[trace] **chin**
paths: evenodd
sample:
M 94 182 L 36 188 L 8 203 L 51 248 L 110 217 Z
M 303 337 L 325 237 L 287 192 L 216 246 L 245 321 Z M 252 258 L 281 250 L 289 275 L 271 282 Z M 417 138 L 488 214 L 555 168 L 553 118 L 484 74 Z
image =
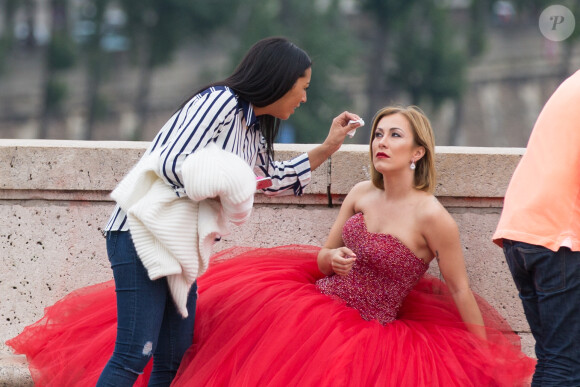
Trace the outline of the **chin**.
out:
M 292 114 L 291 112 L 290 114 L 282 115 L 279 114 L 274 116 L 276 118 L 281 120 L 285 120 L 289 119 L 289 118 Z

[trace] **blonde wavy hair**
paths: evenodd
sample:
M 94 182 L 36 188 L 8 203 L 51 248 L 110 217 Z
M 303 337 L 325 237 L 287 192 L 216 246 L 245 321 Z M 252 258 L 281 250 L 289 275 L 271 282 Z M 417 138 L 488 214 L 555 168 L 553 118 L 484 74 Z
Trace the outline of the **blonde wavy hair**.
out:
M 425 149 L 425 153 L 423 157 L 415 162 L 416 166 L 414 173 L 414 188 L 431 193 L 434 191 L 436 182 L 435 161 L 434 163 L 435 144 L 433 130 L 429 120 L 423 111 L 418 106 L 389 106 L 378 111 L 373 119 L 370 141 L 371 179 L 373 185 L 380 189 L 384 189 L 383 175 L 376 170 L 373 164 L 372 144 L 378 123 L 383 117 L 398 113 L 406 117 L 412 129 L 415 145 L 421 146 Z

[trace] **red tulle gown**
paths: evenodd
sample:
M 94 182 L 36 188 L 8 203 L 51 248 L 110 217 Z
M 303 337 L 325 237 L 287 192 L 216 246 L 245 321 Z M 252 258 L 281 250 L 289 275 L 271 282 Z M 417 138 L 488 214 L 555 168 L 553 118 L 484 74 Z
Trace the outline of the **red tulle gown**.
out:
M 316 265 L 317 247 L 297 245 L 265 249 L 241 248 L 230 249 L 215 256 L 209 269 L 198 281 L 199 291 L 194 342 L 184 359 L 172 386 L 425 386 L 529 386 L 536 362 L 520 351 L 519 338 L 494 309 L 477 296 L 486 324 L 487 340 L 480 339 L 468 331 L 459 314 L 445 285 L 437 279 L 424 276 L 428 266 L 393 236 L 368 232 L 362 214 L 356 214 L 347 221 L 343 230 L 343 240 L 358 258 L 349 276 L 324 277 Z M 35 381 L 40 385 L 71 386 L 93 386 L 113 349 L 115 334 L 115 299 L 112 282 L 74 293 L 48 309 L 44 318 L 7 343 L 19 352 L 27 354 Z M 149 375 L 145 373 L 138 382 L 144 386 Z

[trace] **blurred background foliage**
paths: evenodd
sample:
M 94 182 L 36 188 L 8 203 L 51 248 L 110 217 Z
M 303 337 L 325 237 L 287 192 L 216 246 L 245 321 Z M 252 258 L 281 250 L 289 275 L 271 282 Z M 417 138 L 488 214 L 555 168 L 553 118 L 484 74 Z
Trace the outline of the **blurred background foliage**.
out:
M 368 123 L 351 142 L 366 143 L 374 111 L 387 104 L 416 104 L 423 108 L 436 124 L 438 145 L 525 146 L 532 116 L 537 113 L 554 86 L 577 69 L 578 26 L 571 37 L 560 43 L 547 42 L 539 34 L 537 23 L 540 12 L 555 2 L 539 0 L 195 0 L 0 0 L 0 137 L 21 137 L 66 139 L 149 140 L 178 105 L 198 86 L 226 77 L 253 43 L 266 36 L 284 35 L 307 51 L 313 60 L 313 76 L 307 102 L 282 126 L 279 142 L 318 143 L 324 139 L 332 118 L 344 110 L 356 111 Z M 513 39 L 508 52 L 528 41 L 530 32 L 537 47 L 521 53 L 520 63 L 535 61 L 539 64 L 525 76 L 544 82 L 539 87 L 523 88 L 521 64 L 501 67 L 490 53 L 490 42 Z M 516 88 L 529 108 L 519 108 L 528 118 L 517 118 L 517 108 L 503 114 L 507 120 L 499 123 L 493 112 L 493 96 Z M 469 131 L 479 131 L 504 138 L 478 144 Z M 564 0 L 557 2 L 570 8 L 580 24 L 579 0 Z M 519 125 L 521 134 L 510 136 L 502 131 Z M 487 104 L 488 113 L 473 114 L 478 104 Z M 499 87 L 490 80 L 500 72 L 504 83 Z M 532 59 L 525 57 L 534 50 L 541 53 Z M 473 101 L 471 95 L 479 95 L 483 102 Z M 547 51 L 556 53 L 547 59 Z

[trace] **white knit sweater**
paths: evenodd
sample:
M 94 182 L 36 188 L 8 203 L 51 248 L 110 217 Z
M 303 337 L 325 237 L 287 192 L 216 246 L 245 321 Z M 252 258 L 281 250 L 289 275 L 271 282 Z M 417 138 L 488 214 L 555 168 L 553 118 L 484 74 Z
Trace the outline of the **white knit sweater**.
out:
M 159 152 L 144 157 L 128 174 L 110 194 L 127 214 L 130 232 L 138 254 L 148 272 L 149 278 L 153 280 L 166 276 L 171 293 L 180 314 L 187 318 L 186 304 L 190 288 L 196 279 L 207 269 L 212 246 L 216 238 L 229 234 L 228 221 L 240 224 L 246 221 L 251 213 L 256 185 L 255 176 L 248 164 L 238 156 L 222 150 L 212 143 L 205 148 L 197 151 L 187 157 L 182 166 L 183 184 L 188 197 L 179 198 L 174 191 L 158 174 Z M 212 199 L 219 198 L 219 202 Z

